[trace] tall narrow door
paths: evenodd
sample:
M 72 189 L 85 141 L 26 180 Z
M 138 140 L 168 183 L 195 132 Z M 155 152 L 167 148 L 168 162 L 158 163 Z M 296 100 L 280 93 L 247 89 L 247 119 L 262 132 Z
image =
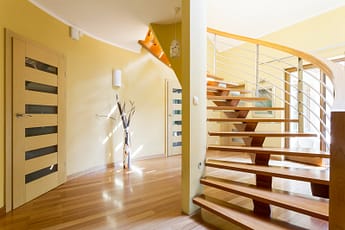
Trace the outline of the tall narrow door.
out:
M 168 122 L 167 132 L 168 132 L 167 136 L 168 142 L 167 140 L 168 146 L 168 156 L 178 155 L 182 153 L 182 90 L 180 85 L 177 80 L 172 80 L 167 82 L 167 87 L 168 93 L 167 97 L 168 115 L 167 124 Z
M 65 165 L 65 146 L 64 142 L 65 130 L 65 116 L 64 77 L 65 73 L 64 68 L 64 60 L 63 56 L 19 37 L 12 37 L 12 80 L 13 84 L 12 91 L 12 123 L 13 133 L 12 140 L 13 144 L 12 161 L 12 207 L 15 208 L 58 186 L 66 180 Z

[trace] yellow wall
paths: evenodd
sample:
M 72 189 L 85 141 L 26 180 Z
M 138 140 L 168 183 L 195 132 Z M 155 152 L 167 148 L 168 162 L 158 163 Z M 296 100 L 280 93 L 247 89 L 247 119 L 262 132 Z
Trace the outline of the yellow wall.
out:
M 335 55 L 344 54 L 345 48 L 345 32 L 344 28 L 345 18 L 345 7 L 341 7 L 326 13 L 309 19 L 263 37 L 263 39 L 283 44 L 288 46 L 307 51 L 310 51 L 326 57 L 330 57 Z M 327 49 L 324 51 L 318 51 L 321 49 Z
M 4 29 L 7 28 L 16 33 L 53 49 L 64 54 L 66 58 L 67 83 L 67 128 L 66 132 L 67 148 L 67 174 L 69 175 L 112 162 L 122 162 L 122 148 L 123 132 L 121 126 L 112 133 L 116 124 L 120 121 L 116 111 L 117 121 L 107 120 L 97 117 L 96 114 L 107 114 L 115 104 L 115 95 L 117 91 L 123 101 L 134 100 L 136 105 L 136 112 L 131 129 L 133 136 L 132 141 L 133 145 L 132 150 L 136 153 L 136 157 L 146 157 L 152 155 L 165 154 L 165 78 L 175 78 L 174 73 L 168 68 L 154 59 L 150 54 L 145 51 L 139 55 L 95 40 L 87 36 L 83 36 L 78 42 L 69 38 L 69 27 L 49 16 L 25 0 L 0 0 L 0 45 L 0 103 L 0 208 L 4 206 L 4 73 Z M 113 68 L 119 68 L 123 70 L 123 86 L 118 90 L 111 87 L 111 74 Z M 147 135 L 148 130 L 155 131 Z M 106 136 L 110 136 L 109 141 Z

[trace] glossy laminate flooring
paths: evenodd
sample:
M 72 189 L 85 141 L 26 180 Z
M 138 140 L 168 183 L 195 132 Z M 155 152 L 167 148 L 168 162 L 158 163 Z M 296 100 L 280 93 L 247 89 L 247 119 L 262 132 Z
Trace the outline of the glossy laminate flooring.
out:
M 113 167 L 87 174 L 71 180 L 51 191 L 0 218 L 0 229 L 11 229 L 15 230 L 28 229 L 98 229 L 102 230 L 109 229 L 136 229 L 140 230 L 163 229 L 189 229 L 193 230 L 214 229 L 201 221 L 200 213 L 192 217 L 181 214 L 181 158 L 177 156 L 166 158 L 145 160 L 133 162 L 131 170 L 124 170 L 119 167 Z
M 120 167 L 111 167 L 93 172 L 70 180 L 66 183 L 0 218 L 0 230 L 5 229 L 17 230 L 28 229 L 39 229 L 52 230 L 63 229 L 110 230 L 114 229 L 147 230 L 194 230 L 217 229 L 204 223 L 199 214 L 192 217 L 181 214 L 181 156 L 174 157 L 153 159 L 132 162 L 131 170 L 124 170 Z M 323 230 L 328 229 L 328 222 L 276 207 L 272 207 L 272 217 L 278 220 L 296 224 L 304 229 Z M 273 183 L 275 188 L 302 194 L 310 194 L 310 185 L 307 183 L 274 178 Z M 213 196 L 252 210 L 252 203 L 249 199 L 210 188 L 206 188 L 204 192 L 209 196 Z M 206 173 L 212 176 L 222 177 L 243 182 L 254 183 L 255 175 L 237 172 L 207 168 Z M 224 160 L 228 158 L 242 162 L 248 162 L 250 158 L 235 153 L 230 155 L 216 151 L 208 151 L 207 156 Z M 300 165 L 290 162 L 278 161 L 273 163 L 280 165 L 296 166 Z M 303 167 L 312 167 L 304 165 Z

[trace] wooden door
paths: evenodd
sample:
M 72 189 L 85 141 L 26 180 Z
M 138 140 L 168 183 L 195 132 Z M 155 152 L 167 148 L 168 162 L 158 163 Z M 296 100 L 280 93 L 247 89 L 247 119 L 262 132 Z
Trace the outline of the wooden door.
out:
M 12 208 L 15 208 L 58 186 L 66 180 L 65 165 L 65 96 L 64 88 L 65 83 L 64 57 L 55 52 L 28 41 L 19 37 L 12 37 L 12 131 Z
M 182 153 L 182 90 L 180 85 L 178 81 L 168 81 L 167 86 L 168 94 L 167 98 L 168 114 L 168 119 L 167 117 L 168 125 L 167 130 L 168 156 L 178 155 Z

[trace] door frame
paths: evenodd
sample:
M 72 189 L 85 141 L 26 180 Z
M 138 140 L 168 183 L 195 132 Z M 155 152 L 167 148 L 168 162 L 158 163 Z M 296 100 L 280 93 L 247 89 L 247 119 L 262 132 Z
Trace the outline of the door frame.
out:
M 9 29 L 5 29 L 5 142 L 4 140 L 5 148 L 5 177 L 4 175 L 5 183 L 5 209 L 6 213 L 13 210 L 12 202 L 13 196 L 13 163 L 12 159 L 13 147 L 12 148 L 13 140 L 13 130 L 13 96 L 13 72 L 12 68 L 13 64 L 13 42 L 13 38 L 24 40 L 32 44 L 37 45 L 53 52 L 59 53 L 58 52 L 17 34 Z M 66 125 L 66 98 L 64 86 L 61 90 L 62 99 L 62 106 L 58 109 L 60 109 L 64 126 Z M 59 128 L 60 133 L 58 137 L 59 138 L 59 151 L 66 153 L 66 147 L 65 140 L 65 127 L 62 130 Z M 61 168 L 63 168 L 64 174 L 62 178 L 58 177 L 63 181 L 66 181 L 66 166 L 65 162 L 66 158 L 66 154 L 65 153 L 64 159 L 64 163 Z M 65 70 L 65 60 L 63 55 L 63 72 L 62 76 L 65 78 L 66 77 Z M 60 138 L 60 134 L 63 138 Z
M 171 144 L 174 142 L 170 140 L 173 138 L 172 135 L 171 121 L 172 121 L 173 114 L 169 114 L 173 112 L 171 111 L 170 111 L 173 106 L 172 99 L 171 101 L 173 93 L 171 93 L 171 89 L 173 89 L 175 84 L 177 85 L 178 84 L 182 90 L 182 87 L 178 80 L 179 79 L 166 79 L 166 127 L 166 156 L 168 157 L 173 156 L 182 155 L 182 145 L 181 148 L 181 153 L 177 154 L 172 154 L 171 148 Z M 182 110 L 182 103 L 181 105 L 181 112 Z M 181 138 L 181 143 L 182 141 L 182 136 L 180 136 Z M 182 93 L 181 95 L 181 101 L 182 99 Z M 182 113 L 181 115 L 181 121 L 182 119 Z M 182 125 L 181 127 L 181 132 L 182 130 Z
M 12 38 L 18 36 L 10 30 L 5 29 L 5 87 L 5 179 L 5 211 L 8 212 L 12 210 L 12 101 L 13 103 L 12 96 L 12 78 L 13 74 L 12 67 Z

